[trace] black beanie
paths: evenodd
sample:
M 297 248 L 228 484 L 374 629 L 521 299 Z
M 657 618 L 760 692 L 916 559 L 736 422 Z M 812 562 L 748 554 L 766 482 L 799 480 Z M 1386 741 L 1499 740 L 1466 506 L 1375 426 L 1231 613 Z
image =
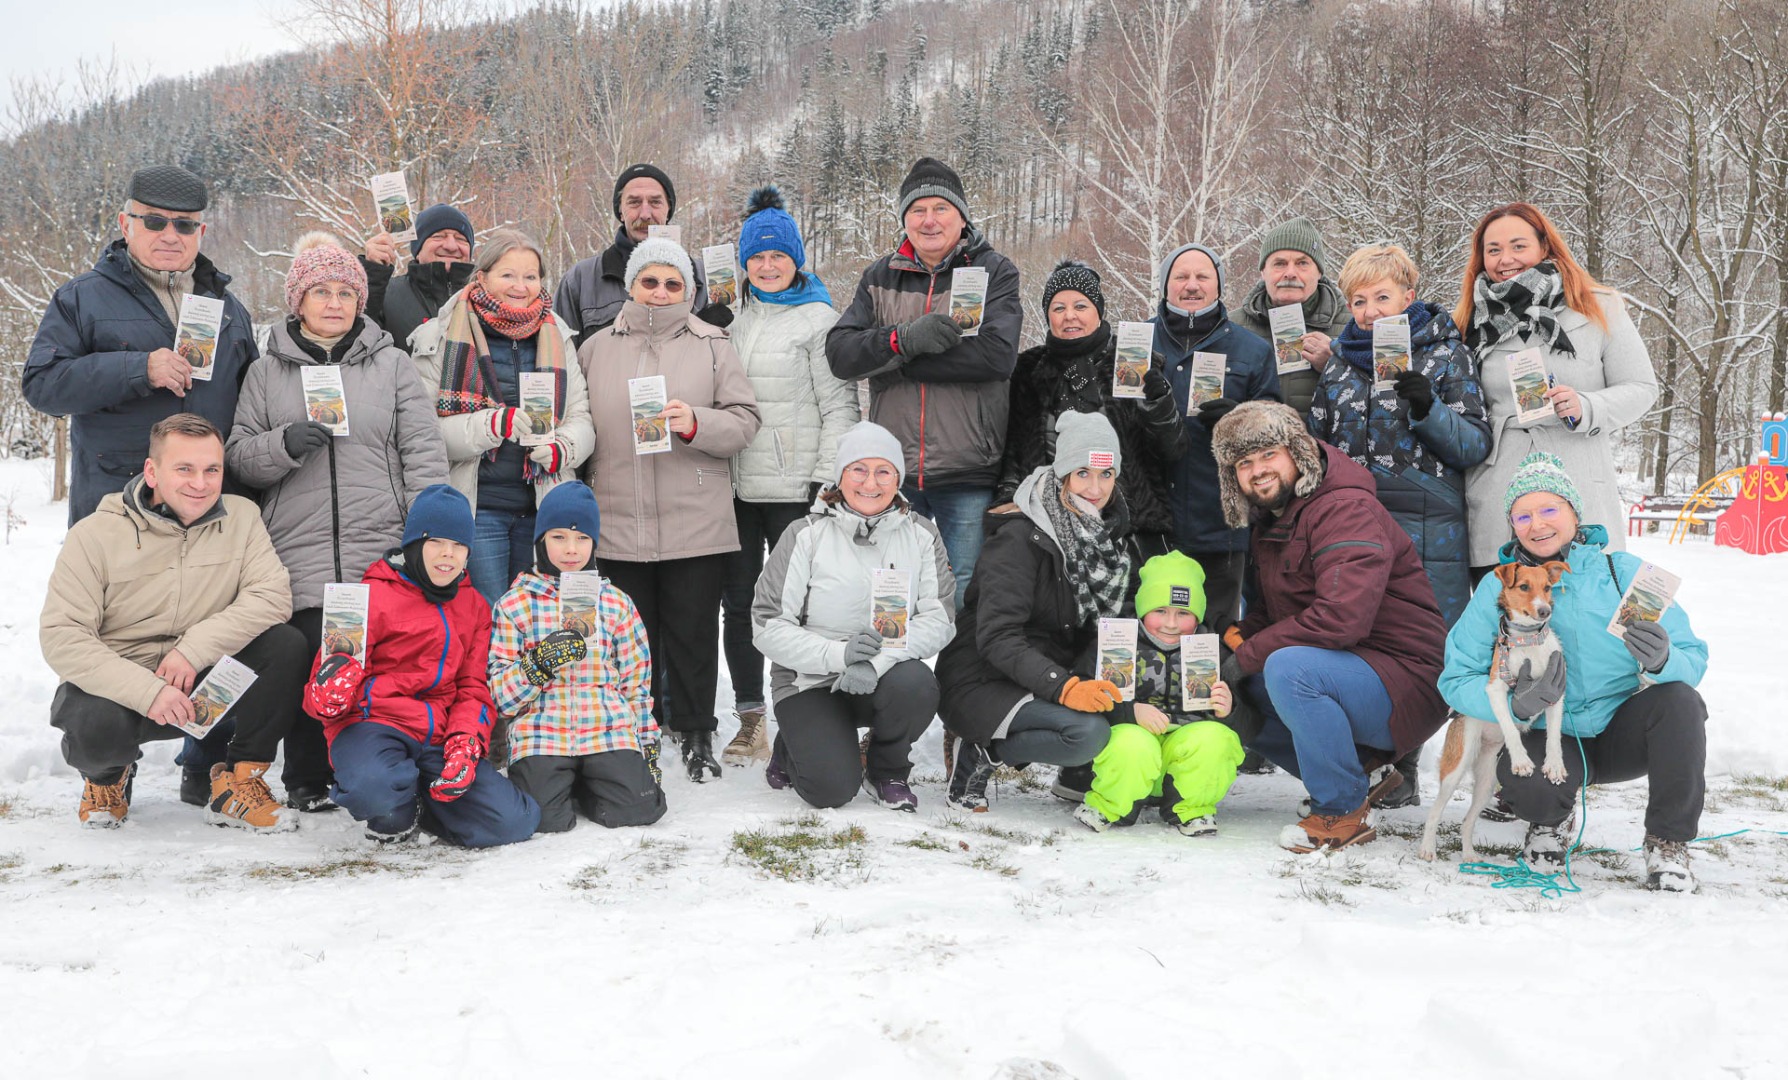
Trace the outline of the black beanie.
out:
M 613 208 L 617 221 L 623 221 L 620 202 L 623 188 L 631 181 L 643 177 L 655 180 L 663 187 L 667 203 L 667 222 L 674 217 L 677 200 L 674 185 L 668 175 L 654 165 L 642 163 L 630 166 L 621 173 L 615 182 L 613 192 Z
M 1105 302 L 1101 288 L 1101 280 L 1097 272 L 1085 263 L 1073 260 L 1064 260 L 1057 265 L 1046 280 L 1042 300 L 1042 308 L 1046 314 L 1055 295 L 1062 291 L 1077 291 L 1093 303 L 1102 320 L 1105 312 Z
M 957 173 L 938 159 L 924 157 L 917 160 L 902 183 L 899 194 L 899 213 L 902 219 L 912 204 L 922 198 L 938 197 L 950 202 L 967 222 L 970 217 L 962 183 Z

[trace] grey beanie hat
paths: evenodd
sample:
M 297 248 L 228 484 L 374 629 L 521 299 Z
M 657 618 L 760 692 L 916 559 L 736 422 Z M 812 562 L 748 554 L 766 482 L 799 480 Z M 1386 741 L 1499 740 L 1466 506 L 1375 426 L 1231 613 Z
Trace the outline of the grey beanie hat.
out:
M 1110 422 L 1102 413 L 1068 410 L 1056 419 L 1056 441 L 1053 471 L 1059 479 L 1080 468 L 1110 468 L 1121 474 L 1122 469 L 1122 450 L 1117 434 Z
M 681 271 L 688 296 L 695 286 L 692 261 L 682 246 L 664 237 L 650 237 L 635 246 L 628 259 L 624 272 L 624 284 L 630 291 L 638 274 L 646 267 L 652 265 L 668 265 Z
M 1307 218 L 1299 216 L 1278 225 L 1271 229 L 1263 236 L 1260 251 L 1260 269 L 1264 269 L 1268 258 L 1275 252 L 1283 250 L 1293 250 L 1308 255 L 1317 265 L 1320 274 L 1326 274 L 1326 259 L 1321 238 L 1314 226 Z
M 1168 281 L 1174 265 L 1181 256 L 1189 251 L 1197 251 L 1206 255 L 1214 266 L 1217 278 L 1217 296 L 1220 301 L 1223 294 L 1225 285 L 1225 274 L 1222 259 L 1215 251 L 1199 243 L 1188 243 L 1177 248 L 1168 255 L 1159 266 L 1157 277 L 1157 293 L 1159 298 L 1165 299 Z
M 899 440 L 885 428 L 871 421 L 863 420 L 856 424 L 839 437 L 836 450 L 834 484 L 841 480 L 844 470 L 850 465 L 866 459 L 882 459 L 891 462 L 898 471 L 900 483 L 904 484 L 906 475 L 904 450 Z

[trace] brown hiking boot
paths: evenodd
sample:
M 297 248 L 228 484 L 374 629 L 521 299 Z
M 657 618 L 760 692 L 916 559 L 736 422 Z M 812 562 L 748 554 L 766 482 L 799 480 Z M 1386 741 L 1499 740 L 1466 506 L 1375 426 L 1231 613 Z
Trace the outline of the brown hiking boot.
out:
M 285 807 L 274 797 L 262 777 L 271 764 L 261 762 L 239 762 L 232 766 L 222 762 L 214 765 L 211 771 L 211 797 L 205 811 L 207 823 L 244 828 L 260 832 L 288 831 L 297 827 L 296 812 L 288 814 Z
M 738 732 L 722 752 L 722 762 L 728 766 L 745 767 L 755 762 L 768 760 L 770 752 L 764 708 L 738 710 L 740 724 Z
M 1279 839 L 1280 846 L 1295 853 L 1308 853 L 1322 848 L 1337 849 L 1370 841 L 1376 836 L 1372 823 L 1369 803 L 1363 802 L 1356 810 L 1336 817 L 1313 812 L 1295 825 L 1287 826 L 1281 833 Z
M 134 763 L 127 766 L 117 781 L 109 785 L 101 785 L 89 779 L 85 780 L 77 817 L 85 828 L 116 828 L 123 824 L 128 814 L 131 792 L 131 783 L 135 769 Z
M 958 739 L 954 733 L 946 729 L 943 734 L 943 754 L 944 772 L 946 779 L 953 773 L 955 751 Z

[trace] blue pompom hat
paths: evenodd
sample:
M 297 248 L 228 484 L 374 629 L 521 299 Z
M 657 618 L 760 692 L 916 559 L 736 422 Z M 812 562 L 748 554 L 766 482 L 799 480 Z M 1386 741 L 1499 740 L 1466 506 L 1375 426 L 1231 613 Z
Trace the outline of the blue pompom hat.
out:
M 755 189 L 748 197 L 746 209 L 748 216 L 743 223 L 738 244 L 738 256 L 741 266 L 747 265 L 752 256 L 770 250 L 779 251 L 787 255 L 799 270 L 806 265 L 805 249 L 797 223 L 786 211 L 779 190 L 772 185 Z

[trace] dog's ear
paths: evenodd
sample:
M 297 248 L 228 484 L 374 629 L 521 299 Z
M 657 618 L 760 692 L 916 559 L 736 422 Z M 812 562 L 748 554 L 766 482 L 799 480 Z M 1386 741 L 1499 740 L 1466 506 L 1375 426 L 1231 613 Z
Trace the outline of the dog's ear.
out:
M 1570 572 L 1570 567 L 1566 562 L 1554 560 L 1543 563 L 1543 568 L 1547 570 L 1550 584 L 1556 584 L 1564 573 Z
M 1493 573 L 1502 583 L 1505 588 L 1512 587 L 1520 570 L 1519 564 L 1513 563 L 1503 563 L 1494 568 Z

